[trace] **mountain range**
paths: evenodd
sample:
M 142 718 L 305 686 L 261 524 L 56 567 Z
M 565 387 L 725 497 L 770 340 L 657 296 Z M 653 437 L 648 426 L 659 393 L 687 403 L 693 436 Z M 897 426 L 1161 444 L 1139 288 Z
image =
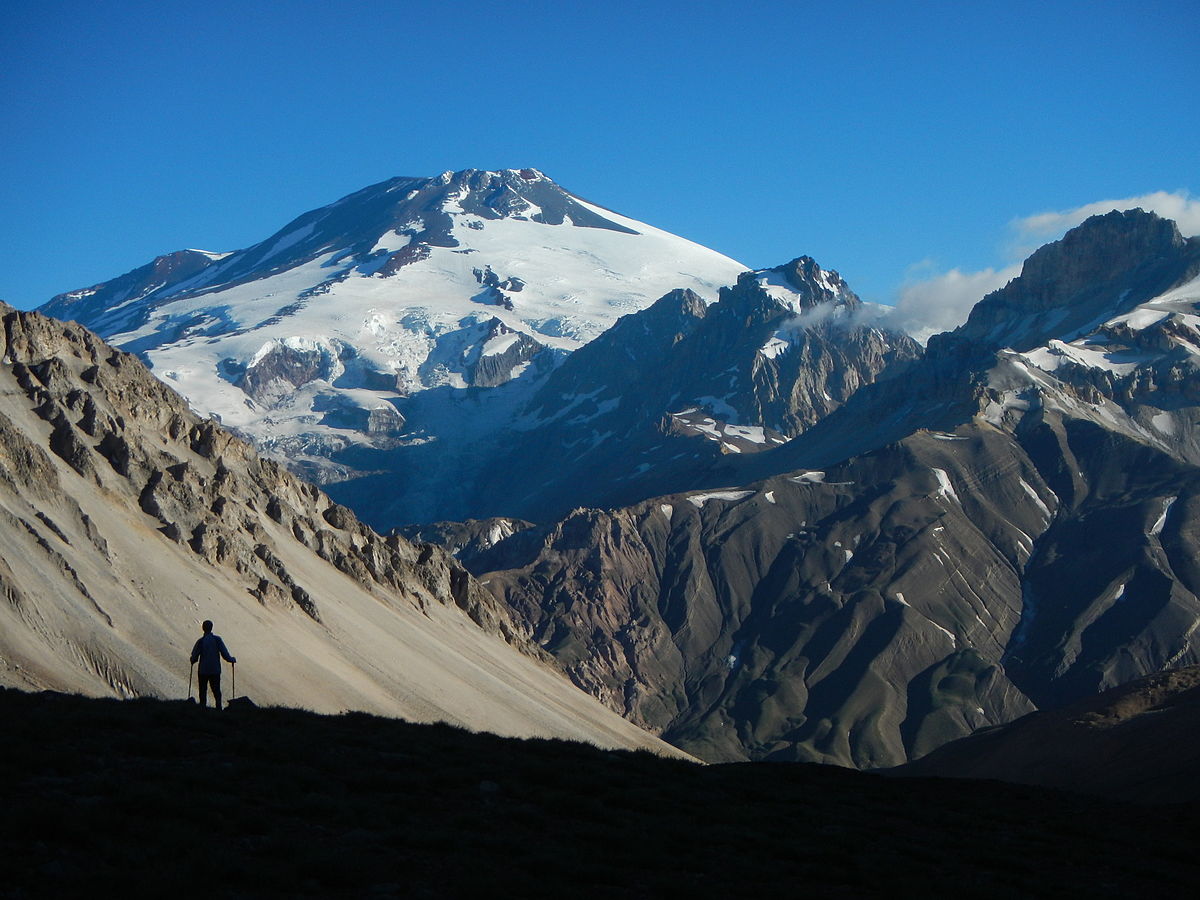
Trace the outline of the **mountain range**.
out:
M 840 276 L 807 257 L 758 271 L 571 195 L 538 171 L 530 169 L 390 180 L 300 217 L 257 246 L 225 255 L 183 250 L 112 281 L 55 297 L 42 312 L 79 321 L 144 360 L 200 414 L 213 415 L 372 527 L 443 545 L 479 580 L 478 604 L 520 644 L 627 719 L 704 760 L 801 760 L 871 768 L 898 765 L 963 736 L 1172 667 L 1200 662 L 1191 639 L 1200 616 L 1196 526 L 1200 242 L 1141 209 L 1099 215 L 1034 253 L 1010 284 L 980 300 L 962 327 L 921 344 L 889 326 L 888 310 L 862 302 Z
M 705 473 L 692 473 L 670 494 L 612 510 L 578 509 L 556 523 L 504 539 L 468 563 L 578 682 L 628 716 L 706 759 L 794 759 L 873 767 L 900 764 L 960 735 L 1168 668 L 1200 661 L 1192 639 L 1200 614 L 1197 597 L 1194 457 L 1200 241 L 1181 238 L 1173 224 L 1139 211 L 1097 217 L 1033 255 L 1019 278 L 983 300 L 960 330 L 932 339 L 924 356 L 896 377 L 880 377 L 786 444 L 756 455 L 726 454 Z

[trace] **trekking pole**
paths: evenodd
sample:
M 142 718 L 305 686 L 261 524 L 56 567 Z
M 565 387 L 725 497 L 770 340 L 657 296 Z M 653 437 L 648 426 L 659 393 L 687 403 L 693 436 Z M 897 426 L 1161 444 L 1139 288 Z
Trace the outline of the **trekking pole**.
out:
M 231 663 L 232 678 L 231 693 L 231 700 L 236 698 L 236 663 Z
M 192 699 L 192 680 L 195 664 L 196 663 L 191 663 L 189 667 L 188 699 L 190 702 Z

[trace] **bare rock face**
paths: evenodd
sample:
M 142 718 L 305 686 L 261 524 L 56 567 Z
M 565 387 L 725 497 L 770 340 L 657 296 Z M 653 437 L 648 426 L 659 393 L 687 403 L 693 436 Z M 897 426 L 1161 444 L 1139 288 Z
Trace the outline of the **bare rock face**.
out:
M 1129 309 L 1200 272 L 1200 245 L 1182 238 L 1175 223 L 1139 209 L 1094 216 L 1059 240 L 1041 247 L 1027 259 L 1019 277 L 981 300 L 972 310 L 967 322 L 954 332 L 933 336 L 928 345 L 929 355 L 936 358 L 967 352 L 988 354 L 1004 346 L 1021 352 L 1096 325 Z
M 978 431 L 948 441 L 927 433 L 828 471 L 794 473 L 741 489 L 676 494 L 614 512 L 579 510 L 560 522 L 522 567 L 487 574 L 484 582 L 531 626 L 530 635 L 555 656 L 572 679 L 622 713 L 702 758 L 804 760 L 872 768 L 897 764 L 984 725 L 1006 722 L 1034 708 L 1006 674 L 1001 660 L 1021 619 L 1020 574 L 1029 552 L 1022 535 L 1044 531 L 1047 518 L 1030 503 L 1023 482 L 1053 502 L 1031 461 L 998 435 Z M 977 473 L 985 469 L 1007 473 L 981 493 Z
M 259 403 L 270 406 L 282 399 L 289 398 L 294 390 L 319 378 L 329 378 L 333 369 L 333 364 L 328 349 L 323 347 L 307 348 L 294 347 L 279 342 L 248 367 L 237 383 L 247 394 Z
M 894 376 L 922 355 L 921 347 L 907 336 L 879 326 L 837 273 L 823 270 L 811 258 L 802 257 L 774 269 L 745 273 L 709 307 L 692 291 L 674 290 L 645 310 L 621 318 L 612 328 L 566 358 L 529 402 L 517 427 L 499 441 L 501 457 L 495 464 L 505 478 L 469 473 L 479 479 L 471 505 L 476 514 L 516 515 L 545 523 L 564 514 L 574 506 L 619 506 L 686 486 L 724 455 L 758 453 L 801 434 L 878 378 Z

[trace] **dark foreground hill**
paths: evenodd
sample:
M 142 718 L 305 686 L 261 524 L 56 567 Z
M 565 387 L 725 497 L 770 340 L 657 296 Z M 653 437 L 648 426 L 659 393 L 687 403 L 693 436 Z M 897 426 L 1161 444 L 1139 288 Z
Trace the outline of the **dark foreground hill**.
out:
M 1058 709 L 1035 712 L 1009 724 L 986 729 L 945 745 L 913 763 L 892 770 L 892 774 L 999 779 L 1009 782 L 1067 789 L 1119 799 L 1152 802 L 1200 802 L 1200 746 L 1195 739 L 1200 732 L 1200 666 L 1191 666 L 1148 676 Z
M 1189 827 L 1195 821 L 1196 806 L 1139 806 L 998 783 L 925 779 L 890 779 L 837 768 L 803 764 L 735 764 L 705 767 L 642 753 L 614 752 L 558 741 L 520 741 L 357 714 L 329 717 L 281 709 L 232 709 L 219 714 L 179 702 L 94 700 L 0 689 L 0 719 L 5 725 L 0 771 L 6 865 L 0 897 L 209 893 L 222 896 L 737 896 L 806 894 L 812 896 L 1147 896 L 1180 892 L 1200 874 Z

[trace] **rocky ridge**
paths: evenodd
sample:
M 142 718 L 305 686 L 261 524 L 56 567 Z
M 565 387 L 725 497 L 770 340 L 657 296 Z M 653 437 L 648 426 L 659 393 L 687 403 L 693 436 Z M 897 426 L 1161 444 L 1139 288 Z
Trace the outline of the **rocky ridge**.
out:
M 696 293 L 681 289 L 668 293 L 646 309 L 622 317 L 611 328 L 571 355 L 549 374 L 512 421 L 501 423 L 489 440 L 488 464 L 447 472 L 444 494 L 460 491 L 453 508 L 470 511 L 470 517 L 511 516 L 547 523 L 579 506 L 613 507 L 685 487 L 726 455 L 758 453 L 798 435 L 886 372 L 895 374 L 921 355 L 921 348 L 907 336 L 881 326 L 878 311 L 864 305 L 839 276 L 804 256 L 778 268 L 745 273 L 710 306 Z M 378 524 L 401 519 L 406 498 L 387 510 L 388 476 L 380 475 L 330 488 L 343 502 L 379 517 Z

